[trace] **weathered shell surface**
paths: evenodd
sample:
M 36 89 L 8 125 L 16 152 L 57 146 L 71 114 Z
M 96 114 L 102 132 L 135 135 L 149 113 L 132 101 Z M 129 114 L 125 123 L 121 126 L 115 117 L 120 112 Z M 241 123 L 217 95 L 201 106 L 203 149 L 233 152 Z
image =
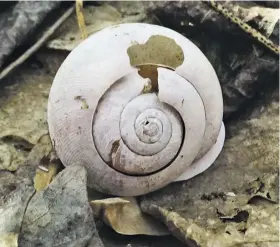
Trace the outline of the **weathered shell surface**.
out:
M 221 151 L 224 139 L 224 127 L 222 123 L 223 103 L 220 85 L 214 69 L 200 50 L 189 40 L 175 31 L 155 25 L 134 23 L 120 25 L 107 28 L 91 36 L 70 53 L 59 69 L 53 83 L 50 93 L 48 109 L 48 120 L 50 135 L 58 155 L 64 165 L 83 164 L 88 170 L 88 185 L 102 192 L 122 196 L 134 196 L 144 194 L 163 187 L 173 181 L 187 179 L 196 175 L 209 167 Z

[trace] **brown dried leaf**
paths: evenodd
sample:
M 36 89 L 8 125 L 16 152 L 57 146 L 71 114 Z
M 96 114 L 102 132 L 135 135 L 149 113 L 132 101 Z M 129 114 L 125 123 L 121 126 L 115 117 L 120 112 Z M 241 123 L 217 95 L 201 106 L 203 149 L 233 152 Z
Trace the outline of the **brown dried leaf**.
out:
M 36 170 L 36 174 L 34 178 L 34 187 L 37 192 L 38 192 L 46 188 L 51 182 L 57 173 L 58 173 L 59 167 L 58 163 L 54 162 L 51 162 L 46 168 L 48 171 L 43 170 L 39 165 L 38 169 Z
M 18 234 L 12 233 L 8 233 L 10 234 L 0 235 L 0 247 L 17 247 L 18 245 Z
M 19 166 L 23 164 L 25 159 L 27 155 L 26 152 L 20 151 L 22 150 L 18 151 L 14 146 L 15 145 L 10 145 L 6 143 L 4 143 L 0 141 L 0 170 L 4 170 L 13 171 L 17 170 Z
M 159 222 L 156 221 L 151 217 L 142 213 L 134 197 L 129 198 L 109 198 L 101 200 L 97 200 L 91 201 L 91 205 L 93 209 L 95 215 L 103 219 L 104 222 L 111 227 L 117 232 L 121 234 L 128 235 L 152 235 L 157 236 L 168 235 L 170 234 L 166 227 Z
M 39 164 L 43 157 L 46 157 L 50 155 L 53 150 L 53 147 L 50 138 L 48 134 L 46 134 L 41 137 L 33 148 L 30 152 L 27 158 L 27 163 L 32 165 L 36 166 Z
M 252 243 L 267 243 L 269 247 L 278 242 L 278 229 L 279 219 L 276 217 L 279 206 L 277 205 L 273 205 L 267 206 L 261 209 L 255 206 L 246 205 L 243 210 L 249 212 L 248 219 L 245 219 L 247 223 L 239 222 L 228 223 L 225 228 L 219 221 L 208 219 L 208 227 L 206 228 L 197 221 L 182 217 L 179 213 L 165 209 L 159 206 L 151 205 L 146 211 L 153 215 L 160 218 L 166 225 L 172 233 L 175 236 L 183 242 L 191 246 L 194 242 L 200 246 L 209 247 L 215 246 L 216 247 L 222 247 L 245 246 L 241 244 Z M 241 227 L 244 229 L 239 229 Z

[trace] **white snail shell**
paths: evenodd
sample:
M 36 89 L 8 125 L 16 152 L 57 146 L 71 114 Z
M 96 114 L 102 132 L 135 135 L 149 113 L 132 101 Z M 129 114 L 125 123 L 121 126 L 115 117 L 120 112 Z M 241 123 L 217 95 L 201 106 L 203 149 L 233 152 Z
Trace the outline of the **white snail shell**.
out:
M 49 95 L 48 116 L 49 132 L 58 155 L 64 165 L 83 164 L 88 170 L 88 185 L 104 193 L 122 196 L 135 196 L 151 192 L 165 186 L 171 182 L 190 178 L 203 171 L 211 165 L 222 149 L 225 134 L 222 122 L 223 110 L 223 102 L 221 88 L 215 72 L 209 61 L 193 43 L 179 33 L 164 27 L 149 24 L 131 23 L 110 27 L 96 33 L 84 41 L 70 53 L 57 72 Z

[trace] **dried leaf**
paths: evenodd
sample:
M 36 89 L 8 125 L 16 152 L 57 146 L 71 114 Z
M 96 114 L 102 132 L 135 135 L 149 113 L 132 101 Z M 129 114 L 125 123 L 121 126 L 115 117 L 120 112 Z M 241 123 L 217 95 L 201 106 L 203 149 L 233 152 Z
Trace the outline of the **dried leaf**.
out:
M 43 84 L 42 82 L 36 85 L 34 80 L 34 83 L 26 83 L 26 78 L 22 78 L 22 83 L 15 89 L 11 87 L 4 90 L 4 94 L 6 94 L 8 98 L 0 97 L 0 138 L 8 136 L 16 136 L 21 138 L 27 141 L 32 144 L 36 144 L 40 137 L 48 132 L 47 129 L 46 115 L 44 109 L 46 109 L 48 97 L 49 85 Z M 18 85 L 14 85 L 15 88 Z
M 6 170 L 13 171 L 17 170 L 20 165 L 24 163 L 25 157 L 26 159 L 27 154 L 26 152 L 18 151 L 16 149 L 13 145 L 9 145 L 0 141 L 0 170 Z
M 157 236 L 168 235 L 170 234 L 166 228 L 166 227 L 149 216 L 142 213 L 134 197 L 129 198 L 109 198 L 101 200 L 97 200 L 91 201 L 91 205 L 93 209 L 95 215 L 101 217 L 106 224 L 110 226 L 117 232 L 121 234 L 128 235 L 139 235 L 137 234 L 146 235 L 152 235 Z
M 191 219 L 183 218 L 179 213 L 168 210 L 158 206 L 152 205 L 146 211 L 153 215 L 155 215 L 163 221 L 172 233 L 175 236 L 183 242 L 191 246 L 195 242 L 197 245 L 207 247 L 228 247 L 239 246 L 239 244 L 254 243 L 275 243 L 279 241 L 278 232 L 278 228 L 279 220 L 276 216 L 279 209 L 279 205 L 271 205 L 261 209 L 257 207 L 248 205 L 243 209 L 250 213 L 248 213 L 248 218 L 244 220 L 248 223 L 246 224 L 243 222 L 239 223 L 237 221 L 224 227 L 220 222 L 213 219 L 208 219 L 208 225 L 207 229 L 198 222 Z M 238 229 L 238 223 L 244 229 Z
M 7 172 L 7 173 L 0 177 L 1 190 L 0 201 L 0 247 L 18 247 L 18 237 L 21 228 L 22 222 L 27 205 L 34 193 L 34 189 L 27 179 L 22 179 L 19 177 L 12 178 L 8 174 L 12 174 Z M 2 194 L 3 190 L 7 193 Z
M 53 149 L 53 148 L 49 135 L 43 135 L 38 141 L 34 147 L 29 154 L 27 158 L 27 163 L 31 164 L 32 165 L 37 166 L 43 158 L 44 157 L 46 157 L 50 155 Z
M 1 0 L 1 7 L 0 24 L 1 28 L 0 33 L 1 46 L 0 53 L 0 66 L 2 66 L 4 62 L 6 62 L 15 49 L 24 43 L 29 38 L 31 33 L 36 32 L 44 20 L 45 17 L 54 11 L 59 7 L 60 3 L 59 1 L 46 1 L 42 2 L 36 1 L 18 1 L 14 2 L 14 6 L 10 6 L 9 8 L 3 10 L 4 6 Z
M 1 80 L 5 77 L 21 64 L 23 63 L 40 48 L 59 27 L 64 21 L 66 19 L 71 15 L 74 9 L 73 7 L 70 7 L 51 27 L 47 29 L 47 31 L 43 33 L 43 35 L 28 49 L 19 57 L 14 61 L 2 70 L 0 74 L 0 80 Z
M 10 234 L 0 235 L 0 247 L 17 247 L 18 245 L 18 234 L 12 233 L 8 233 Z
M 36 172 L 36 174 L 34 178 L 34 187 L 37 192 L 38 192 L 46 188 L 51 182 L 56 174 L 58 173 L 59 167 L 58 163 L 54 162 L 51 162 L 47 167 L 47 169 L 48 171 L 43 170 L 39 167 Z

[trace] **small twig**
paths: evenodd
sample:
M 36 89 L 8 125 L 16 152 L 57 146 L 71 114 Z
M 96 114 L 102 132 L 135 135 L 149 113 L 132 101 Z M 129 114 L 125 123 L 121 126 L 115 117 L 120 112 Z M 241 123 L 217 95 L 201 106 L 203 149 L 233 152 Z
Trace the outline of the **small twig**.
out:
M 81 34 L 82 39 L 86 39 L 88 36 L 88 34 L 86 30 L 86 26 L 84 17 L 83 12 L 83 0 L 76 0 L 76 10 L 77 20 Z
M 23 54 L 17 59 L 5 68 L 0 74 L 0 80 L 1 80 L 6 76 L 13 70 L 25 61 L 39 49 L 61 25 L 73 12 L 74 10 L 74 6 L 72 6 L 43 34 L 42 37 L 37 40 L 35 44 L 31 47 Z

